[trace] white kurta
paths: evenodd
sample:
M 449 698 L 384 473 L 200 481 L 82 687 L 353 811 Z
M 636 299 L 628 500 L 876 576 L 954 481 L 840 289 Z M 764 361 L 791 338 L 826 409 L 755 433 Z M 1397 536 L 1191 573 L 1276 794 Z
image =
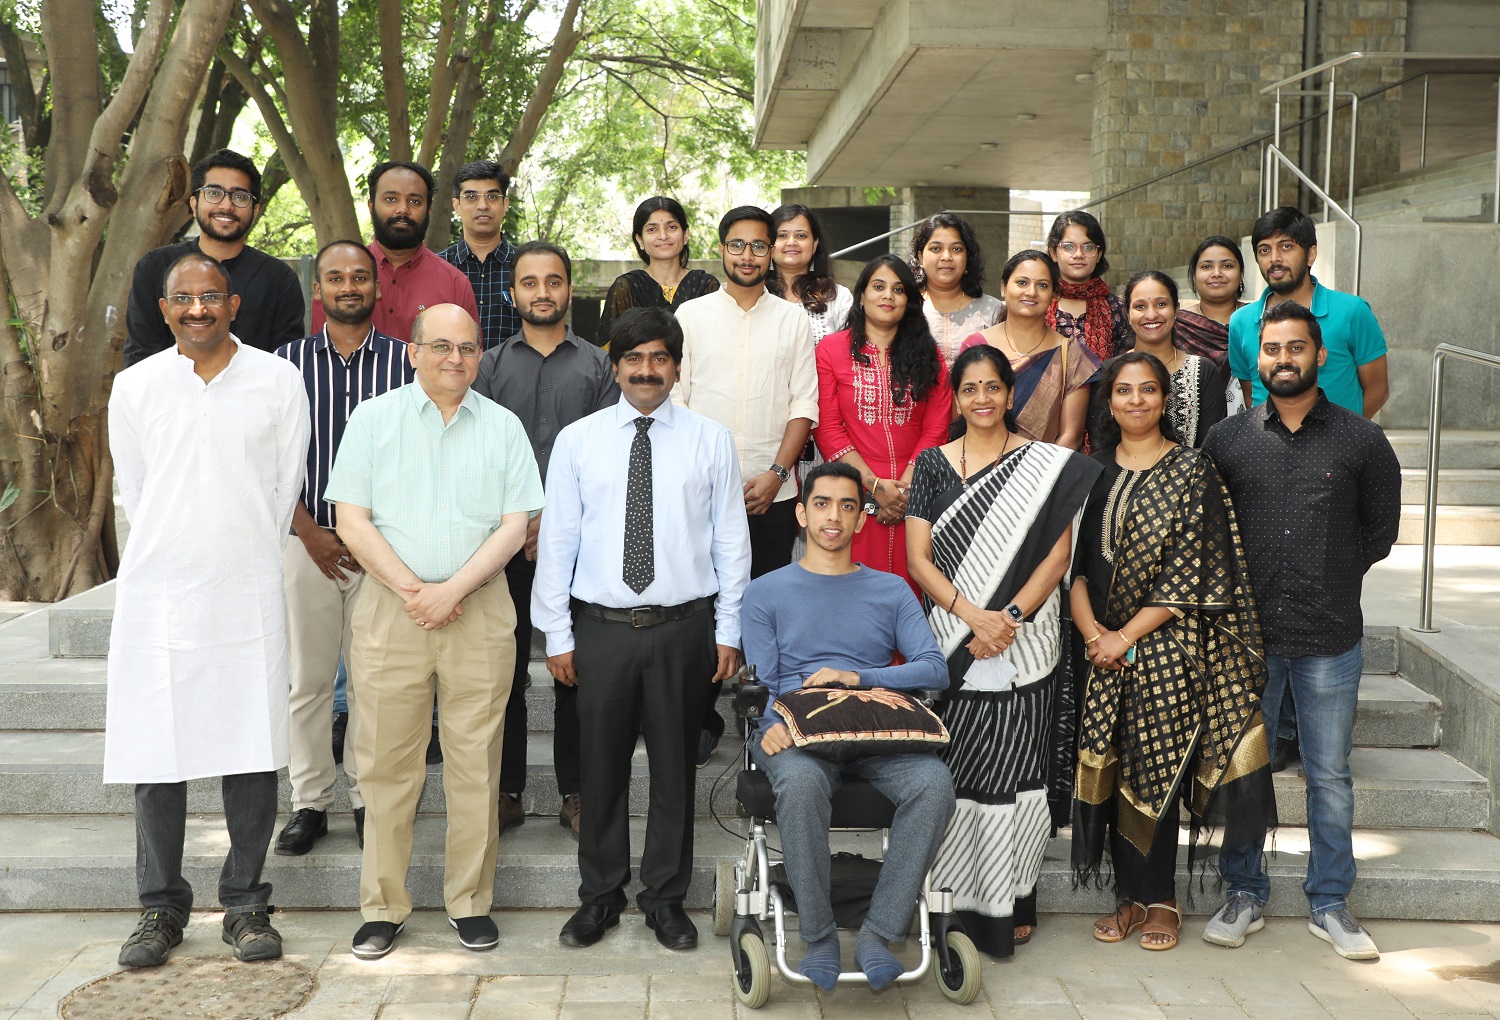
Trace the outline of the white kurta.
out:
M 281 554 L 303 481 L 310 425 L 307 397 L 299 373 L 289 362 L 234 341 L 238 349 L 227 367 L 206 385 L 173 346 L 118 374 L 109 403 L 109 441 L 130 530 L 119 573 L 109 657 L 104 775 L 105 783 L 174 782 L 209 776 L 276 770 L 288 763 L 289 677 Z

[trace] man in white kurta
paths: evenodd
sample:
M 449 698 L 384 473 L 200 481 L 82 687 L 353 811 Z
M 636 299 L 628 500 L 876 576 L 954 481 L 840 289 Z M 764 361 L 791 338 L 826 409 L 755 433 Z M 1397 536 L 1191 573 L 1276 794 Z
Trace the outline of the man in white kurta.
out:
M 284 360 L 242 344 L 229 332 L 239 302 L 220 263 L 194 252 L 172 266 L 160 306 L 177 343 L 117 375 L 109 406 L 110 447 L 131 532 L 120 565 L 109 659 L 104 781 L 136 786 L 137 878 L 143 918 L 120 952 L 122 966 L 162 964 L 181 937 L 194 897 L 182 873 L 187 780 L 220 775 L 230 847 L 218 887 L 225 913 L 224 937 L 240 960 L 280 957 L 280 938 L 268 921 L 270 886 L 260 877 L 276 818 L 278 769 L 288 764 L 288 667 L 281 553 L 303 478 L 310 426 L 307 399 L 297 371 Z

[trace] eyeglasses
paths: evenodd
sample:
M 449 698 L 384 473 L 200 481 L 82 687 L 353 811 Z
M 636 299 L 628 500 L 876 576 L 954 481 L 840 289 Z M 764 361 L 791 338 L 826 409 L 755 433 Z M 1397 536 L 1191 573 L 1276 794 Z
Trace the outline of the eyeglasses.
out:
M 209 292 L 201 294 L 174 293 L 165 297 L 172 304 L 182 308 L 189 308 L 196 302 L 208 308 L 216 308 L 222 306 L 230 296 L 227 292 Z
M 459 198 L 462 203 L 472 205 L 478 203 L 481 197 L 491 204 L 497 204 L 506 197 L 500 190 L 490 190 L 482 193 L 471 190 L 465 190 L 459 194 Z
M 250 191 L 243 189 L 226 189 L 216 185 L 207 185 L 199 188 L 195 194 L 210 204 L 218 204 L 228 197 L 234 207 L 242 209 L 248 208 L 254 204 L 256 197 Z
M 1296 357 L 1305 353 L 1311 346 L 1308 342 L 1299 340 L 1286 343 L 1270 343 L 1262 344 L 1260 350 L 1263 355 L 1270 358 L 1279 358 L 1284 351 L 1289 356 Z
M 620 360 L 632 369 L 640 367 L 648 360 L 653 367 L 662 367 L 673 360 L 671 354 L 664 352 L 653 352 L 649 355 L 639 352 L 630 352 L 621 356 Z
M 449 341 L 440 340 L 429 342 L 414 342 L 416 346 L 429 348 L 432 353 L 440 357 L 446 357 L 451 354 L 455 347 L 455 344 Z M 476 358 L 481 356 L 483 352 L 481 346 L 476 342 L 464 342 L 456 345 L 461 357 L 470 358 Z
M 1071 255 L 1078 253 L 1080 251 L 1085 255 L 1093 255 L 1101 252 L 1102 249 L 1097 245 L 1087 242 L 1080 245 L 1073 242 L 1061 242 L 1057 247 L 1066 254 Z
M 766 256 L 771 250 L 771 244 L 762 240 L 748 241 L 741 239 L 737 239 L 724 242 L 725 249 L 732 254 L 737 255 L 742 254 L 748 247 L 752 254 L 758 257 Z

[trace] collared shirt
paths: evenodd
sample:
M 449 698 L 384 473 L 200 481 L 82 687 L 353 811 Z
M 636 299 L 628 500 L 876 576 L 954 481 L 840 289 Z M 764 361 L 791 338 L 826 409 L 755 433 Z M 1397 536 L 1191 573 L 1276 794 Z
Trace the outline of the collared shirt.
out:
M 336 524 L 332 505 L 322 497 L 349 415 L 361 401 L 378 396 L 411 381 L 414 375 L 404 343 L 371 329 L 361 346 L 346 360 L 329 340 L 326 327 L 318 333 L 281 347 L 275 353 L 299 368 L 310 405 L 312 432 L 307 455 L 307 472 L 301 498 L 318 525 L 332 530 Z
M 607 355 L 600 349 L 580 339 L 569 329 L 555 351 L 544 357 L 526 342 L 524 333 L 518 333 L 486 352 L 472 388 L 512 411 L 521 421 L 531 442 L 544 483 L 553 446 L 559 431 L 569 424 L 617 402 L 621 396 Z
M 283 261 L 247 245 L 238 256 L 223 261 L 241 303 L 233 323 L 234 334 L 244 344 L 270 353 L 304 334 L 305 305 L 301 285 L 295 272 Z M 174 346 L 175 341 L 157 302 L 163 295 L 166 275 L 172 264 L 187 253 L 202 251 L 196 240 L 161 247 L 144 254 L 135 267 L 126 316 L 127 331 L 123 363 L 128 367 L 151 355 Z
M 480 259 L 462 239 L 440 252 L 440 257 L 463 272 L 471 284 L 477 304 L 483 346 L 488 350 L 522 330 L 522 318 L 512 302 L 511 290 L 516 247 L 502 237 L 500 243 L 486 258 Z
M 508 514 L 540 510 L 544 504 L 542 484 L 523 427 L 512 413 L 470 389 L 449 423 L 418 382 L 362 402 L 350 415 L 323 498 L 369 508 L 372 522 L 404 564 L 426 583 L 446 580 L 461 568 Z
M 1328 352 L 1326 363 L 1318 369 L 1318 383 L 1332 402 L 1362 415 L 1364 408 L 1363 390 L 1356 369 L 1388 354 L 1386 340 L 1373 311 L 1363 298 L 1326 288 L 1313 277 L 1314 289 L 1310 310 L 1319 323 L 1324 345 Z M 1282 300 L 1267 288 L 1260 299 L 1234 311 L 1229 324 L 1229 356 L 1231 372 L 1237 380 L 1252 381 L 1254 405 L 1266 402 L 1267 392 L 1258 372 L 1259 332 L 1269 299 Z
M 1267 648 L 1270 652 L 1288 657 L 1340 654 L 1361 640 L 1364 626 L 1360 603 L 1363 576 L 1372 565 L 1387 556 L 1397 536 L 1400 516 L 1400 465 L 1381 427 L 1331 402 L 1322 392 L 1296 432 L 1289 431 L 1271 402 L 1222 421 L 1210 431 L 1202 450 L 1214 460 L 1234 503 Z
M 777 455 L 789 421 L 802 417 L 818 424 L 818 384 L 810 326 L 803 308 L 765 292 L 748 313 L 725 290 L 719 290 L 683 304 L 675 314 L 684 331 L 684 353 L 674 398 L 683 406 L 712 418 L 730 431 L 737 449 L 742 482 L 769 470 Z M 776 502 L 796 497 L 796 479 L 789 477 L 776 494 Z
M 447 303 L 457 304 L 478 321 L 478 310 L 471 285 L 463 274 L 422 244 L 406 262 L 399 265 L 394 264 L 378 242 L 372 241 L 367 247 L 375 257 L 380 291 L 372 319 L 374 329 L 404 342 L 410 342 L 412 325 L 418 313 L 427 307 Z M 321 302 L 314 304 L 310 326 L 314 332 L 321 330 L 326 322 Z
M 549 656 L 571 651 L 575 647 L 569 597 L 613 608 L 678 605 L 716 593 L 716 643 L 732 647 L 740 646 L 740 604 L 749 575 L 750 545 L 741 484 L 732 439 L 721 426 L 668 400 L 651 413 L 654 579 L 638 596 L 622 578 L 629 456 L 639 412 L 622 397 L 617 403 L 563 428 L 555 443 L 547 483 L 547 509 L 542 518 L 532 602 L 533 624 L 545 633 Z

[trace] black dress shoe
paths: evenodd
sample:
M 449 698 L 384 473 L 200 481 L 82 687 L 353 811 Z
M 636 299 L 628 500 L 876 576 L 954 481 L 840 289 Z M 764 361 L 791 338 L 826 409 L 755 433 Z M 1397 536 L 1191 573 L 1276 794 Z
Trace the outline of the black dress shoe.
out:
M 1283 771 L 1294 762 L 1300 763 L 1300 748 L 1297 738 L 1278 740 L 1276 751 L 1271 764 L 1271 771 L 1276 774 Z
M 340 712 L 334 714 L 332 726 L 332 745 L 333 759 L 336 764 L 342 764 L 344 759 L 345 741 L 348 719 L 348 712 Z
M 365 808 L 362 807 L 353 809 L 354 823 L 358 845 L 362 851 L 364 844 Z
M 680 904 L 669 904 L 646 913 L 646 926 L 655 932 L 658 942 L 667 948 L 675 950 L 687 950 L 697 948 L 697 929 Z
M 439 728 L 434 725 L 431 731 L 430 743 L 427 747 L 425 760 L 428 765 L 441 764 L 444 760 L 439 738 Z
M 318 840 L 327 834 L 327 812 L 313 809 L 301 809 L 296 811 L 278 836 L 275 847 L 275 854 L 285 856 L 297 856 L 304 855 L 310 851 Z
M 600 941 L 608 929 L 616 926 L 619 922 L 620 913 L 618 909 L 594 904 L 583 904 L 574 914 L 561 930 L 559 938 L 562 944 L 577 947 L 588 947 Z

